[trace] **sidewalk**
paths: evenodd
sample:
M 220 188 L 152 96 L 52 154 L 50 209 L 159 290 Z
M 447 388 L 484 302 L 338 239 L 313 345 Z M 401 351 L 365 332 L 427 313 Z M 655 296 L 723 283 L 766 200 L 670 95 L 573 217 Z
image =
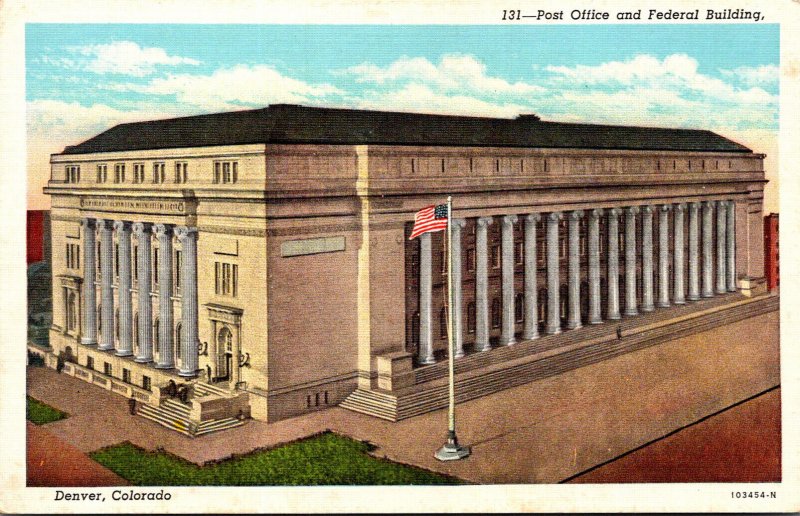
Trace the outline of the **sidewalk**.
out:
M 252 421 L 242 427 L 193 439 L 127 413 L 127 400 L 76 379 L 39 368 L 28 368 L 28 394 L 73 415 L 48 426 L 48 431 L 86 452 L 127 440 L 147 450 L 161 447 L 192 462 L 201 463 L 276 445 L 329 429 L 379 446 L 374 454 L 479 483 L 555 483 L 591 468 L 779 384 L 778 311 L 712 330 L 655 346 L 458 405 L 459 439 L 474 450 L 470 458 L 456 463 L 441 463 L 432 457 L 445 438 L 447 412 L 442 410 L 394 423 L 336 408 L 271 424 Z

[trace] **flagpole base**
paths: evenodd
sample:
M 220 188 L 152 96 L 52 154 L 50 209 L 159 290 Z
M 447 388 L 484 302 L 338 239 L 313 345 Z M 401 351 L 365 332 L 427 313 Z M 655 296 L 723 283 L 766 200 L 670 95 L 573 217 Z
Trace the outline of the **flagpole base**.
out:
M 459 445 L 454 432 L 451 432 L 446 442 L 435 454 L 435 458 L 441 461 L 451 461 L 463 459 L 470 455 L 470 448 Z

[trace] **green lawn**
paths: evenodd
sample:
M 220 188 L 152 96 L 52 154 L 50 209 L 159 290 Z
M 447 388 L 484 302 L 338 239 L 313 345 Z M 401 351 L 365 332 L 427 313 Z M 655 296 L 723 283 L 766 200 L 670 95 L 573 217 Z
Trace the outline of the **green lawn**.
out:
M 40 425 L 60 420 L 66 418 L 67 414 L 37 400 L 27 395 L 27 419 L 35 424 Z
M 457 479 L 440 475 L 421 469 L 375 458 L 367 454 L 368 444 L 332 433 L 326 433 L 269 450 L 258 451 L 201 467 L 164 452 L 147 452 L 129 443 L 125 443 L 93 452 L 90 457 L 135 485 L 147 486 L 192 485 L 408 485 L 457 484 L 461 482 Z

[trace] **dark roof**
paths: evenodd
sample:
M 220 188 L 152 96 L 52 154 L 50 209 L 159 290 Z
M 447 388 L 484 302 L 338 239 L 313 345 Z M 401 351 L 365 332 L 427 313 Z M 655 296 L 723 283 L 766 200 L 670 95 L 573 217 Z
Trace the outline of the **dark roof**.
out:
M 119 151 L 264 143 L 309 144 L 373 144 L 441 146 L 470 146 L 647 150 L 750 152 L 750 149 L 707 130 L 676 129 L 567 123 L 541 121 L 534 115 L 524 115 L 511 119 L 323 108 L 278 104 L 259 109 L 121 124 L 77 145 L 66 147 L 62 154 L 76 154 Z

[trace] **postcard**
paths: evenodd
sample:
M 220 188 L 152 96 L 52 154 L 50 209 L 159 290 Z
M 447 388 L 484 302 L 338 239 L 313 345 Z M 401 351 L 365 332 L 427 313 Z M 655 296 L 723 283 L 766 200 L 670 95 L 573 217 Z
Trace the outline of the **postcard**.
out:
M 3 264 L 2 453 L 0 508 L 7 512 L 373 512 L 798 511 L 796 285 L 794 281 L 798 46 L 799 2 L 542 2 L 501 5 L 493 2 L 318 2 L 100 3 L 13 2 L 2 5 L 3 101 Z

